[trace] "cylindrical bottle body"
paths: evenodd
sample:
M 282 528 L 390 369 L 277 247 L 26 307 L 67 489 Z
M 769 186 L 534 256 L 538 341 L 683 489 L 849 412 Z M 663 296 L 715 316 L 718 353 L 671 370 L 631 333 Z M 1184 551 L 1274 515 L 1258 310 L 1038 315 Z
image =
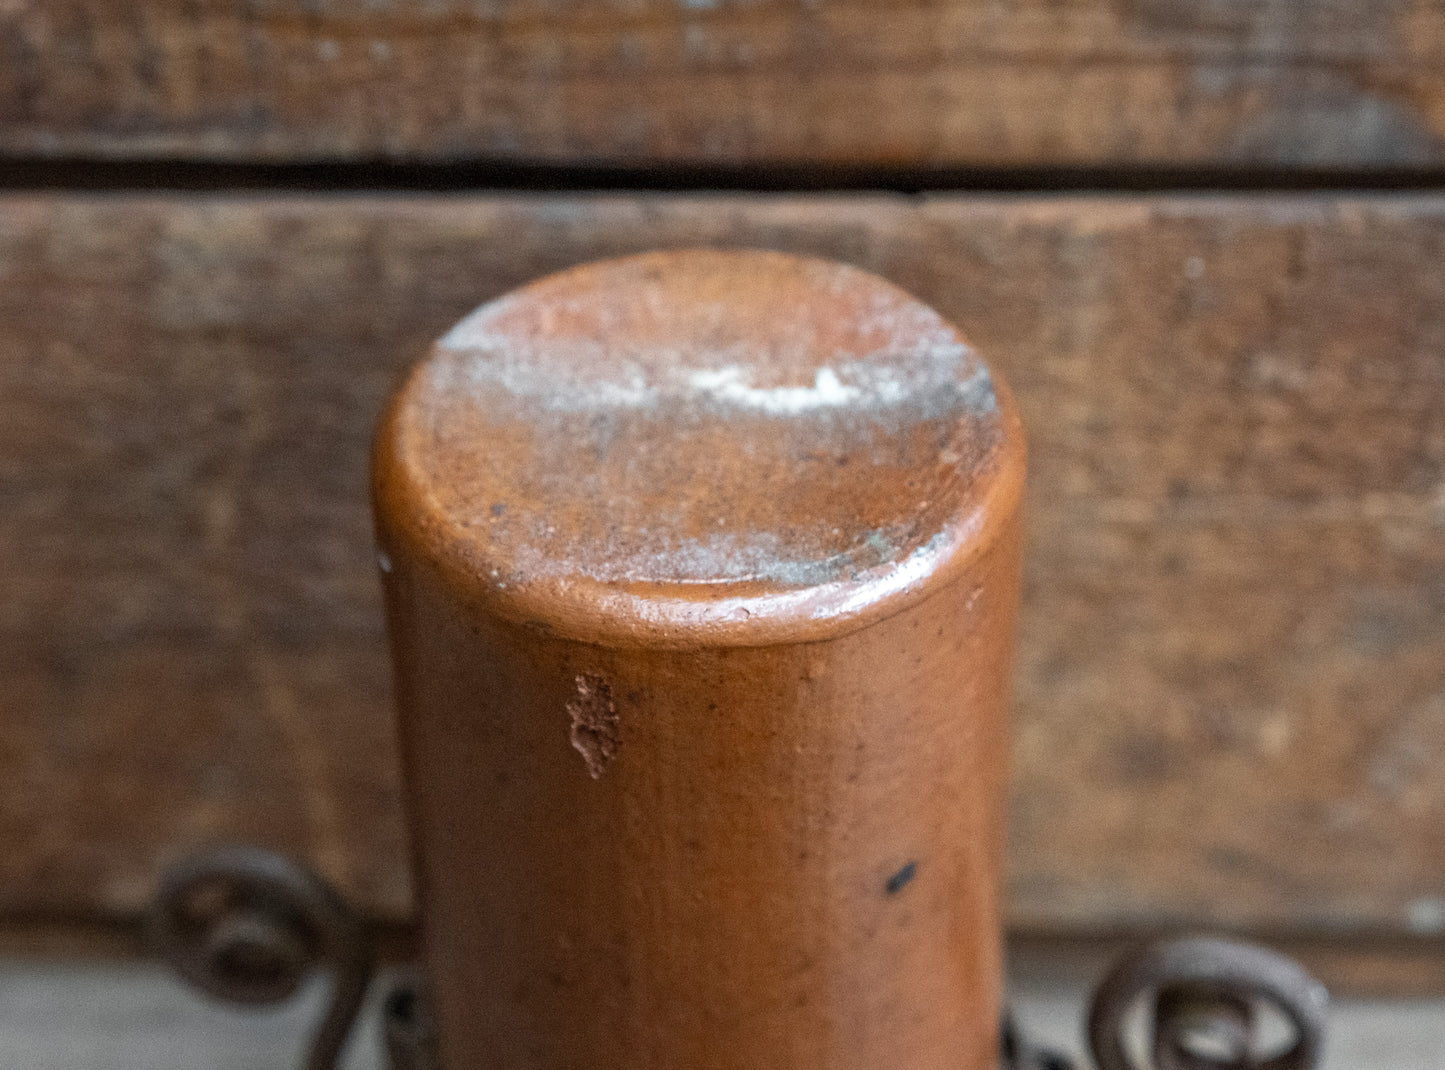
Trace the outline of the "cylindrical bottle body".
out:
M 1006 709 L 1018 581 L 1017 518 L 1005 518 L 991 544 L 952 582 L 893 616 L 823 641 L 749 647 L 665 649 L 580 642 L 490 615 L 385 530 L 382 538 L 426 962 L 447 1070 L 758 1070 L 874 1070 L 886 1066 L 973 1070 L 994 1066 L 1000 1005 L 1000 879 L 1007 744 Z
M 991 1070 L 998 1055 L 1001 869 L 1008 685 L 1018 588 L 1023 436 L 1009 392 L 940 314 L 883 280 L 845 265 L 768 253 L 694 250 L 605 261 L 549 277 L 479 308 L 440 339 L 399 389 L 380 426 L 374 462 L 375 511 L 394 656 L 428 982 L 445 1070 Z

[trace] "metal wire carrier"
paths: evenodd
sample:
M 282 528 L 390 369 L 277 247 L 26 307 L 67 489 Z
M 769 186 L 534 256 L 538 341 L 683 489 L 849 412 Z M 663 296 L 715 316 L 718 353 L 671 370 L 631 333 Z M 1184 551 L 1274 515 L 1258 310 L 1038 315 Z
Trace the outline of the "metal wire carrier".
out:
M 152 908 L 148 930 L 154 949 L 179 975 L 211 998 L 243 1004 L 264 1004 L 290 999 L 309 972 L 324 969 L 331 975 L 331 999 L 300 1064 L 306 1070 L 335 1070 L 361 1008 L 373 974 L 373 953 L 365 926 L 334 890 L 315 874 L 283 857 L 251 847 L 226 847 L 193 854 L 167 872 Z M 1315 1070 L 1321 1055 L 1328 999 L 1324 987 L 1291 958 L 1257 945 L 1202 935 L 1152 941 L 1123 958 L 1104 978 L 1093 995 L 1087 1025 L 1088 1044 L 1096 1070 Z M 413 979 L 395 980 L 382 1002 L 381 1027 L 391 1070 L 440 1070 L 436 1033 L 422 986 Z M 1005 1070 L 1075 1070 L 1072 1059 L 1033 1045 L 1010 1014 L 1003 1023 L 1000 1065 Z M 1285 1022 L 1287 1035 L 1270 1043 L 1260 1026 L 1268 1007 Z M 1142 1007 L 1147 1011 L 1144 1037 L 1129 1026 Z

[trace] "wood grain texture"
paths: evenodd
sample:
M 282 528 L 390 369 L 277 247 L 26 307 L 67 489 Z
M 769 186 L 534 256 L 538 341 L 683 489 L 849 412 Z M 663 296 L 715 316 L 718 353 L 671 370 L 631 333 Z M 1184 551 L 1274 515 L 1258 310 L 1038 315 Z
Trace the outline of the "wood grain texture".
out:
M 1012 838 L 1011 919 L 1029 929 L 1101 929 L 1189 919 L 1312 933 L 1432 933 L 1445 920 L 1445 433 L 1445 198 L 489 197 L 0 197 L 0 740 L 0 916 L 126 916 L 144 902 L 158 861 L 195 842 L 238 836 L 312 859 L 376 915 L 395 920 L 409 910 L 388 682 L 366 504 L 366 454 L 376 411 L 393 378 L 422 345 L 479 302 L 554 268 L 647 247 L 760 246 L 843 258 L 885 275 L 956 319 L 1015 388 L 1031 438 L 1030 537 L 1019 669 Z
M 1261 0 L 765 0 L 157 0 L 12 0 L 0 6 L 0 146 L 6 155 L 295 161 L 376 158 L 622 164 L 694 163 L 906 166 L 1106 166 L 1439 167 L 1445 160 L 1445 9 L 1438 0 Z

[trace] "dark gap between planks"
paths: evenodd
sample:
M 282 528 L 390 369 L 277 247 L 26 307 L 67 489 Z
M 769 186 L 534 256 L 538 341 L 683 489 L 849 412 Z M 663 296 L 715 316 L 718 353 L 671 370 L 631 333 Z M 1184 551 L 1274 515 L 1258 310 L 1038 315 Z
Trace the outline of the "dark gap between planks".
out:
M 1271 191 L 1333 191 L 1368 192 L 1445 190 L 1445 168 L 1419 170 L 1180 167 L 883 168 L 834 165 L 726 166 L 681 165 L 623 166 L 476 161 L 458 162 L 403 162 L 380 160 L 345 162 L 275 163 L 163 160 L 113 161 L 78 159 L 0 158 L 0 191 L 257 191 L 584 192 L 867 192 L 917 194 L 934 192 L 1059 193 Z

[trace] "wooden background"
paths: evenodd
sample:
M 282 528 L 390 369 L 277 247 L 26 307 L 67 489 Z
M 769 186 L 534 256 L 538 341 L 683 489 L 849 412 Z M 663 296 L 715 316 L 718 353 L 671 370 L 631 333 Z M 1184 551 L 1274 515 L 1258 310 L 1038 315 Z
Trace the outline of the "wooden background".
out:
M 389 158 L 605 161 L 638 167 L 668 161 L 922 166 L 1191 165 L 1235 164 L 1360 168 L 1441 166 L 1445 161 L 1445 9 L 1438 0 L 146 0 L 6 0 L 0 8 L 0 128 L 11 151 L 49 156 L 278 160 Z
M 425 342 L 479 302 L 548 270 L 658 245 L 759 246 L 834 256 L 880 272 L 954 316 L 1017 390 L 1031 437 L 1030 545 L 1019 671 L 1009 903 L 1019 931 L 1072 935 L 1204 922 L 1301 937 L 1404 939 L 1424 948 L 1445 934 L 1445 175 L 1445 3 L 1335 0 L 574 0 L 0 0 L 0 195 L 0 928 L 73 928 L 133 917 L 151 893 L 158 865 L 190 845 L 239 837 L 310 859 L 381 920 L 404 922 L 411 910 L 364 478 L 369 432 L 385 390 Z M 713 165 L 735 186 L 789 185 L 794 194 L 494 189 L 517 165 L 552 188 L 605 164 L 609 184 L 686 186 Z M 350 192 L 289 188 L 317 161 Z M 449 186 L 446 195 L 368 185 Z

